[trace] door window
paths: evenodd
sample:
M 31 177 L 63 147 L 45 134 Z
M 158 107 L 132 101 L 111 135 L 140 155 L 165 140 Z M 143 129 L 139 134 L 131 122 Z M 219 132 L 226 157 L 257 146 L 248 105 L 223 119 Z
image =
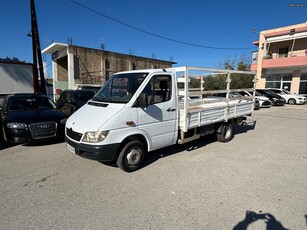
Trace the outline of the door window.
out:
M 155 104 L 168 101 L 171 99 L 171 76 L 169 75 L 157 75 L 153 76 L 144 89 L 142 93 L 146 93 L 146 94 L 148 98 L 148 103 L 151 104 Z

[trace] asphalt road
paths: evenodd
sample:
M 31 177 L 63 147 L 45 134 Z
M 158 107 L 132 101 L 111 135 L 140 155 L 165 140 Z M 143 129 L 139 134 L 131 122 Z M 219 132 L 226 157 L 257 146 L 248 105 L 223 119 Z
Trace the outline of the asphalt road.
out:
M 236 127 L 234 139 L 228 143 L 221 143 L 208 139 L 201 139 L 185 145 L 174 146 L 151 153 L 147 159 L 145 167 L 133 173 L 126 173 L 117 168 L 79 157 L 66 150 L 64 143 L 49 143 L 9 147 L 0 143 L 0 229 L 112 229 L 219 229 L 232 229 L 236 230 L 253 229 L 262 230 L 266 229 L 273 230 L 291 229 L 300 230 L 307 229 L 307 106 L 288 106 L 256 110 L 254 117 L 249 118 L 248 126 Z

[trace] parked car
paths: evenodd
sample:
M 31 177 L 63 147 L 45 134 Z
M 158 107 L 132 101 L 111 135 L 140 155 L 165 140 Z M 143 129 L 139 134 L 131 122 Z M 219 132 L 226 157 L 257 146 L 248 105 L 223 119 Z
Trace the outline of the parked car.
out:
M 4 140 L 9 143 L 19 144 L 59 137 L 64 137 L 65 129 L 65 124 L 67 117 L 64 113 L 56 109 L 56 106 L 52 100 L 47 96 L 34 94 L 15 94 L 6 96 L 0 109 L 1 130 L 3 133 Z
M 57 101 L 57 108 L 61 110 L 63 112 L 68 116 L 69 116 L 85 104 L 95 95 L 95 91 L 93 90 L 66 90 L 61 93 L 61 94 L 58 100 Z
M 256 92 L 268 98 L 269 98 L 269 99 L 271 103 L 271 105 L 275 106 L 280 105 L 284 105 L 286 102 L 286 100 L 282 97 L 279 95 L 275 93 L 270 90 L 266 89 L 256 89 Z
M 270 88 L 268 89 L 275 93 L 279 95 L 285 99 L 286 101 L 286 103 L 288 103 L 292 105 L 297 104 L 305 104 L 306 102 L 306 97 L 302 96 L 303 95 L 298 95 L 290 93 L 288 90 L 282 89 L 272 88 Z
M 271 106 L 271 104 L 270 99 L 264 96 L 263 96 L 257 92 L 255 92 L 255 100 L 256 98 L 259 102 L 259 107 L 262 108 L 270 108 Z M 252 96 L 252 92 L 244 91 L 243 91 L 238 92 L 243 96 Z
M 240 91 L 241 92 L 230 92 L 229 94 L 229 98 L 232 99 L 245 99 L 247 97 L 251 97 L 253 96 L 249 93 L 248 92 L 244 93 Z M 207 96 L 207 99 L 212 100 L 216 100 L 222 98 L 226 98 L 226 93 L 218 93 L 214 94 L 210 95 L 212 96 Z M 260 102 L 258 98 L 255 98 L 254 103 L 254 109 L 256 110 L 260 109 Z

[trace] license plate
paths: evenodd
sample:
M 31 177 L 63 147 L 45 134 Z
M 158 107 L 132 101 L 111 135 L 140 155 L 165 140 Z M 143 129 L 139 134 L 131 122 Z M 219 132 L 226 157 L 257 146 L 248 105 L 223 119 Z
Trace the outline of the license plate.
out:
M 68 150 L 75 154 L 75 148 L 70 145 L 66 143 L 66 146 Z

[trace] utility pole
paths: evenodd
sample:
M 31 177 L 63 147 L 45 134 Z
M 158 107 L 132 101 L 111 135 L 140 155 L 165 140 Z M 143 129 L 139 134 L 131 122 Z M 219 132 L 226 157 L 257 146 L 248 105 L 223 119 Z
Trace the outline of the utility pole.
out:
M 41 51 L 39 38 L 37 22 L 35 7 L 34 0 L 30 0 L 31 14 L 31 21 L 32 41 L 33 60 L 34 66 L 34 75 L 37 92 L 41 92 L 41 93 L 46 95 L 46 85 L 45 81 L 43 65 Z M 38 61 L 39 71 L 40 80 L 41 84 L 39 86 L 38 81 L 38 76 L 37 63 Z

